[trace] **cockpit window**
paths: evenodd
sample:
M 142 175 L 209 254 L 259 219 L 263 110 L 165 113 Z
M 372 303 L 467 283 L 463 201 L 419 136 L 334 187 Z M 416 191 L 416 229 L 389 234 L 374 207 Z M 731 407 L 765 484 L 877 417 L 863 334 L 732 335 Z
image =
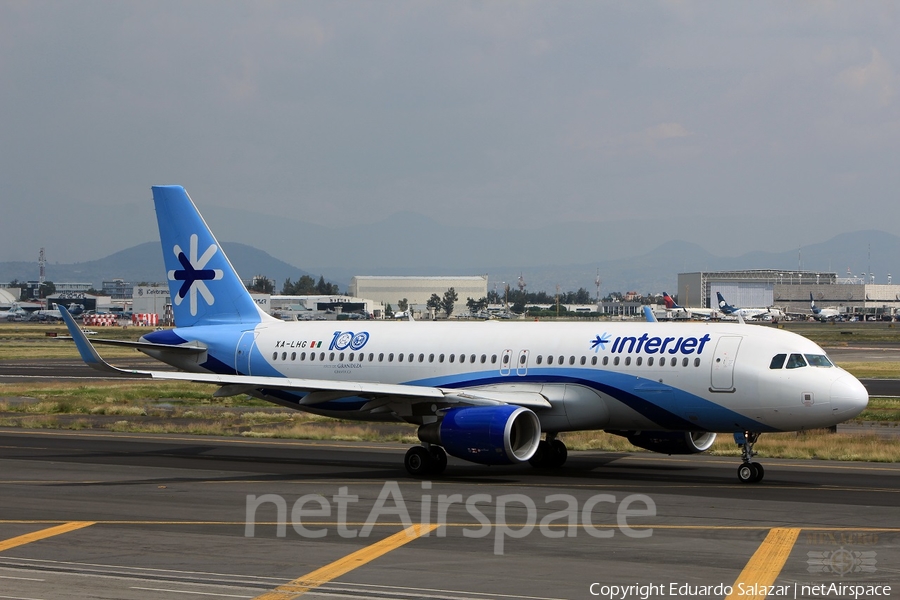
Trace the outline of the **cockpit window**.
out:
M 806 362 L 801 354 L 791 354 L 787 362 L 786 368 L 789 369 L 801 368 L 806 366 Z
M 784 365 L 787 355 L 785 354 L 778 354 L 773 357 L 770 364 L 770 369 L 781 369 Z
M 810 366 L 817 367 L 832 367 L 833 363 L 824 355 L 806 354 L 805 356 L 807 361 Z

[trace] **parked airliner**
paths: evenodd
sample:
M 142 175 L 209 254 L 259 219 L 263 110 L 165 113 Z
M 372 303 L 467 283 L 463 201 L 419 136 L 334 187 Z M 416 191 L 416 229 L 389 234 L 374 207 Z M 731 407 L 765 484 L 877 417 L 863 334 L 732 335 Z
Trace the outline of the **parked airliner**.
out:
M 409 448 L 404 463 L 410 475 L 422 477 L 443 472 L 449 455 L 485 465 L 524 463 L 545 468 L 561 468 L 568 454 L 559 432 L 601 429 L 627 438 L 633 445 L 667 454 L 705 452 L 719 433 L 733 434 L 743 450 L 737 478 L 743 482 L 759 482 L 765 474 L 752 449 L 760 433 L 826 428 L 858 415 L 868 403 L 867 391 L 857 379 L 832 363 L 820 347 L 803 337 L 782 330 L 734 324 L 615 322 L 443 322 L 409 325 L 390 322 L 282 322 L 262 312 L 256 305 L 183 187 L 153 186 L 153 195 L 177 327 L 145 334 L 138 342 L 121 342 L 182 370 L 178 372 L 120 370 L 106 363 L 63 308 L 62 313 L 83 359 L 92 367 L 143 377 L 219 384 L 216 397 L 247 394 L 295 409 L 345 419 L 416 423 L 422 445 Z
M 679 305 L 675 301 L 667 292 L 663 292 L 663 298 L 665 305 L 667 311 L 675 311 L 679 310 L 690 316 L 690 317 L 699 316 L 706 318 L 713 318 L 718 316 L 718 313 L 716 309 L 704 308 L 687 308 Z
M 729 305 L 725 300 L 721 292 L 717 292 L 717 296 L 719 309 L 724 315 L 738 317 L 739 316 L 745 319 L 764 319 L 775 320 L 785 318 L 785 314 L 779 309 L 773 307 L 765 308 L 740 308 Z
M 835 308 L 820 308 L 815 305 L 815 303 L 812 292 L 810 292 L 810 310 L 812 311 L 814 319 L 821 321 L 833 320 L 843 318 L 839 310 Z

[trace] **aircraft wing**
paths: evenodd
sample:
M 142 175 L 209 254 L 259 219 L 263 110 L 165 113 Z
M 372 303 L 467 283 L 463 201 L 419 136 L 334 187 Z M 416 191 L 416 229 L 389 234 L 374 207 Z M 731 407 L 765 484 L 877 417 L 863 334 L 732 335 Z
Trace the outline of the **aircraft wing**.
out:
M 185 381 L 221 385 L 215 396 L 219 397 L 239 394 L 260 389 L 306 392 L 307 396 L 300 401 L 300 405 L 310 405 L 347 396 L 358 396 L 374 400 L 391 398 L 394 403 L 399 399 L 411 403 L 428 400 L 470 405 L 484 405 L 511 404 L 536 408 L 550 408 L 551 404 L 544 396 L 536 392 L 509 392 L 463 388 L 444 388 L 399 384 L 309 379 L 279 377 L 186 372 L 180 371 L 155 371 L 124 369 L 113 366 L 102 358 L 65 309 L 61 309 L 61 313 L 82 360 L 89 366 L 97 370 L 136 378 Z

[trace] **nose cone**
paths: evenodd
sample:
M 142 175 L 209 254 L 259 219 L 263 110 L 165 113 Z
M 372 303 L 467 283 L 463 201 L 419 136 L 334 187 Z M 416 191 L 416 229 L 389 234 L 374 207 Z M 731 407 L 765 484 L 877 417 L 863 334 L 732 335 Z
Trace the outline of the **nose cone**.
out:
M 868 403 L 868 394 L 866 389 L 860 381 L 853 376 L 848 374 L 837 379 L 831 386 L 830 397 L 833 415 L 843 421 L 854 417 L 864 410 Z

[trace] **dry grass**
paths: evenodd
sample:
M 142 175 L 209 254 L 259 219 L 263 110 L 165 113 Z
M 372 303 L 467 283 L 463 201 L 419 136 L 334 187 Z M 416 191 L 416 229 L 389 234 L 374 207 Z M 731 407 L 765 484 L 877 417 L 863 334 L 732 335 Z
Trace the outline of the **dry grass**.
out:
M 900 378 L 900 362 L 893 362 L 886 361 L 882 362 L 843 362 L 838 364 L 843 368 L 858 378 L 878 378 L 893 379 Z
M 105 429 L 115 431 L 209 435 L 240 435 L 250 437 L 416 443 L 416 426 L 401 424 L 370 424 L 342 421 L 281 408 L 243 396 L 215 399 L 211 397 L 216 387 L 176 382 L 154 382 L 121 380 L 75 385 L 71 383 L 0 384 L 0 426 L 11 427 L 69 429 Z M 806 458 L 900 462 L 900 441 L 869 435 L 815 432 L 762 435 L 756 447 L 762 457 Z M 600 431 L 565 433 L 561 437 L 572 450 L 601 450 L 613 452 L 641 452 L 624 438 Z M 875 397 L 856 421 L 900 422 L 900 399 Z M 729 435 L 721 435 L 709 453 L 736 457 L 740 451 Z
M 774 433 L 762 435 L 754 448 L 761 457 L 776 458 L 834 460 L 844 461 L 900 462 L 900 440 L 890 440 L 873 434 L 835 434 L 822 429 L 799 433 Z M 600 450 L 612 452 L 647 452 L 642 449 L 632 446 L 625 438 L 600 431 L 567 433 L 560 436 L 571 450 Z M 741 456 L 741 450 L 730 435 L 719 435 L 708 453 L 717 456 Z

